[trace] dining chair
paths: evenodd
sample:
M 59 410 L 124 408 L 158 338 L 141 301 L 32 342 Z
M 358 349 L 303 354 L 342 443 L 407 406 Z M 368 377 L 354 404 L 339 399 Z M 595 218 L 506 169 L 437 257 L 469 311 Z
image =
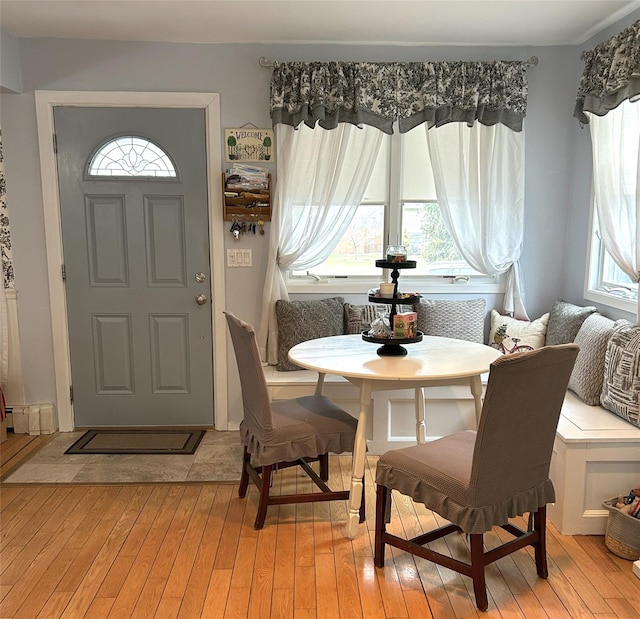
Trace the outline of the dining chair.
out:
M 526 352 L 503 356 L 492 362 L 478 430 L 459 432 L 427 443 L 386 452 L 379 459 L 376 470 L 377 492 L 374 561 L 379 568 L 384 565 L 385 544 L 396 547 L 472 578 L 476 604 L 480 611 L 488 610 L 488 602 L 485 579 L 485 566 L 525 546 L 533 546 L 537 575 L 545 579 L 548 575 L 546 552 L 546 504 L 555 500 L 554 488 L 548 474 L 557 425 L 567 386 L 578 351 L 575 343 L 545 347 Z M 446 519 L 449 523 L 411 539 L 401 538 L 387 532 L 386 527 L 391 518 L 391 490 L 400 492 Z M 463 554 L 464 561 L 431 549 L 427 544 L 455 532 L 468 533 L 470 557 Z M 484 551 L 484 534 L 495 526 L 500 527 L 512 535 L 507 542 Z M 508 521 L 529 512 L 527 530 Z
M 357 420 L 324 395 L 313 395 L 271 402 L 263 370 L 253 326 L 224 311 L 234 348 L 240 379 L 244 414 L 240 426 L 241 439 L 244 446 L 242 473 L 239 488 L 239 497 L 245 498 L 250 478 L 258 488 L 260 495 L 254 528 L 263 528 L 268 506 L 273 505 L 349 499 L 349 491 L 332 491 L 327 483 L 329 476 L 329 453 L 353 452 Z M 300 466 L 320 491 L 279 495 L 270 495 L 273 472 L 293 466 Z M 363 491 L 360 512 L 360 522 L 365 520 L 365 500 Z M 309 464 L 313 462 L 319 462 L 319 474 Z

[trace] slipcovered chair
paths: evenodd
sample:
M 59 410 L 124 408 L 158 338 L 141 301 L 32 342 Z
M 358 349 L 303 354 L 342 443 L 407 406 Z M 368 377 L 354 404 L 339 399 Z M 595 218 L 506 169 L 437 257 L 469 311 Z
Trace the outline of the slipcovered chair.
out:
M 576 344 L 564 344 L 504 356 L 492 362 L 478 430 L 459 432 L 428 443 L 386 452 L 379 459 L 376 471 L 377 494 L 374 561 L 376 566 L 383 567 L 385 544 L 396 547 L 472 578 L 477 607 L 484 612 L 488 607 L 484 568 L 489 564 L 525 546 L 533 545 L 537 573 L 542 579 L 548 576 L 546 552 L 546 504 L 555 500 L 554 487 L 548 475 L 557 425 L 567 386 L 578 351 Z M 396 490 L 440 515 L 451 523 L 409 540 L 388 533 L 385 525 L 389 522 L 391 490 Z M 470 562 L 466 563 L 430 549 L 425 544 L 458 531 L 470 534 Z M 484 552 L 483 535 L 494 526 L 501 527 L 515 537 L 499 547 Z M 520 516 L 529 511 L 527 532 L 509 522 L 509 518 Z
M 244 446 L 243 465 L 239 489 L 240 498 L 246 497 L 250 477 L 261 493 L 254 528 L 263 528 L 268 505 L 339 500 L 349 500 L 349 491 L 332 491 L 325 482 L 329 477 L 328 454 L 353 451 L 357 421 L 323 394 L 271 402 L 263 372 L 254 329 L 230 313 L 224 311 L 234 347 L 241 385 L 244 415 L 240 428 L 242 442 Z M 321 491 L 299 494 L 269 495 L 273 471 L 291 466 L 300 466 Z M 363 494 L 359 518 L 364 521 L 365 507 Z M 310 462 L 319 462 L 319 475 L 310 467 Z

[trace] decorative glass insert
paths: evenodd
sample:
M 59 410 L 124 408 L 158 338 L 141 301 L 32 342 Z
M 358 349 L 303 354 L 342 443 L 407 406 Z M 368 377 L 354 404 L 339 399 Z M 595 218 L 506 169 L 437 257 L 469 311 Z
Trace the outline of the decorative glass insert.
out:
M 134 136 L 123 136 L 112 140 L 101 147 L 92 158 L 89 167 L 89 175 L 94 176 L 111 176 L 120 177 L 124 176 L 177 178 L 175 168 L 169 156 L 158 146 L 145 138 Z

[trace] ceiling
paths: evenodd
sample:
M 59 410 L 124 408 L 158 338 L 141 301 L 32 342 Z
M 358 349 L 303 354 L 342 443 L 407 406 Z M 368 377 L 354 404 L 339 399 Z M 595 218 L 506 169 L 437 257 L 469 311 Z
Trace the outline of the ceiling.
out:
M 578 45 L 640 7 L 639 0 L 291 0 L 0 0 L 0 28 L 19 38 L 43 37 L 135 41 L 247 43 L 330 43 L 392 45 L 514 45 L 521 46 Z

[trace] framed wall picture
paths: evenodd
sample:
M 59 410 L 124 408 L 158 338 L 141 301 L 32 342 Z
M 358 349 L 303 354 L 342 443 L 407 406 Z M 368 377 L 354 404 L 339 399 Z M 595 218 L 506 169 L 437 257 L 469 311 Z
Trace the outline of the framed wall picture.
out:
M 225 156 L 227 161 L 252 162 L 263 162 L 273 160 L 274 142 L 273 130 L 245 126 L 240 128 L 231 128 L 225 129 Z

